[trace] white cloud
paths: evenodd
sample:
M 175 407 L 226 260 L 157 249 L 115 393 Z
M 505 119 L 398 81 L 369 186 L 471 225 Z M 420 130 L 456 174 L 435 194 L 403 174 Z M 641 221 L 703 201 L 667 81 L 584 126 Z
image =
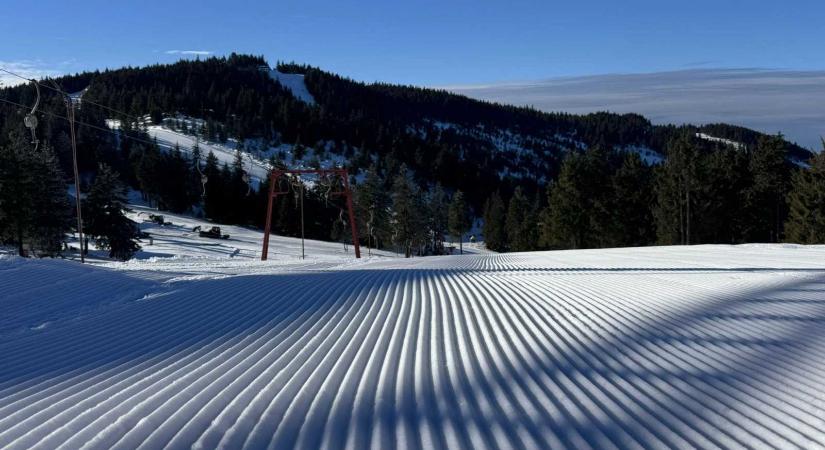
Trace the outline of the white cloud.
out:
M 9 71 L 17 74 L 28 79 L 41 79 L 47 77 L 52 77 L 60 75 L 60 71 L 46 68 L 42 61 L 23 60 L 17 61 L 4 61 L 0 60 L 0 67 Z M 13 75 L 0 71 L 0 86 L 7 87 L 26 83 L 27 81 Z
M 192 55 L 205 56 L 213 54 L 215 52 L 204 50 L 168 50 L 164 53 L 172 55 Z
M 768 133 L 783 132 L 790 139 L 806 147 L 817 150 L 821 149 L 820 136 L 825 136 L 825 71 L 799 71 L 752 69 L 698 69 L 644 74 L 619 74 L 562 78 L 529 82 L 515 82 L 470 86 L 453 86 L 446 89 L 475 98 L 519 105 L 531 105 L 541 110 L 583 113 L 606 110 L 621 113 L 633 112 L 645 115 L 654 123 L 690 123 L 697 124 L 722 122 L 740 125 Z

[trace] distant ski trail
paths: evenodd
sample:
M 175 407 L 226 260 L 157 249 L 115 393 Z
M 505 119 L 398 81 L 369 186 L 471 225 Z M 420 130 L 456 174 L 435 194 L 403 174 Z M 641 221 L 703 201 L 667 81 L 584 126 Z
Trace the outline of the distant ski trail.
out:
M 188 276 L 180 277 L 176 268 L 154 273 L 151 264 L 93 267 L 60 261 L 0 259 L 0 449 L 297 448 L 352 449 L 421 448 L 825 448 L 825 248 L 757 245 L 650 248 L 373 260 L 355 264 L 312 266 L 300 261 L 269 264 L 233 259 L 218 263 L 174 261 Z

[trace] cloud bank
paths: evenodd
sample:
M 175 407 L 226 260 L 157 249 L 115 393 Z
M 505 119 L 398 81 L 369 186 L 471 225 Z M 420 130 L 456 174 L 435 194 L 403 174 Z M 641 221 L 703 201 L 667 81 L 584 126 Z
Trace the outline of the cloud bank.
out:
M 744 126 L 768 133 L 782 132 L 790 139 L 805 147 L 816 150 L 821 150 L 820 136 L 825 136 L 825 71 L 798 71 L 751 69 L 696 69 L 690 70 L 644 74 L 608 75 L 560 78 L 530 82 L 499 83 L 486 85 L 450 86 L 445 89 L 479 99 L 519 105 L 530 105 L 545 111 L 563 111 L 573 113 L 585 113 L 606 110 L 621 113 L 633 112 L 643 114 L 656 124 L 672 123 L 677 124 L 688 123 L 699 124 L 721 122 Z

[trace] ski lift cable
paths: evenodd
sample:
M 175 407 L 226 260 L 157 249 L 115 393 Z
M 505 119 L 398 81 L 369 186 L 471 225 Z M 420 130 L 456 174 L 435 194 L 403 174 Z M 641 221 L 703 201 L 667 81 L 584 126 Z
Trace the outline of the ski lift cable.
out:
M 82 126 L 111 134 L 119 137 L 151 145 L 155 145 L 155 142 L 133 137 L 119 132 L 116 130 L 108 129 L 100 127 L 80 121 L 74 119 L 74 123 Z M 28 111 L 31 107 L 5 99 L 0 98 L 0 101 L 17 107 L 23 110 Z M 48 115 L 52 117 L 69 121 L 69 118 L 47 111 L 38 111 L 42 114 Z
M 201 181 L 202 185 L 202 199 L 205 199 L 206 195 L 206 185 L 208 181 L 208 176 L 201 170 L 200 163 L 200 156 L 198 159 L 194 161 L 197 170 L 200 176 Z M 199 148 L 199 139 L 196 138 L 195 142 L 195 146 Z
M 36 100 L 31 110 L 24 118 L 24 125 L 30 129 L 31 134 L 32 138 L 32 142 L 34 145 L 34 149 L 36 152 L 39 146 L 39 141 L 36 134 L 36 130 L 38 123 L 37 118 L 35 114 L 37 111 L 40 102 L 41 96 L 39 86 L 36 80 L 29 80 L 34 84 L 36 91 Z
M 50 86 L 33 79 L 29 79 L 21 75 L 0 66 L 0 71 L 7 73 L 14 76 L 34 83 L 39 86 L 44 87 L 68 97 L 70 95 L 58 87 Z M 129 114 L 107 106 L 90 100 L 82 100 L 85 103 L 96 106 L 124 116 L 132 119 L 139 123 L 142 119 L 136 117 Z

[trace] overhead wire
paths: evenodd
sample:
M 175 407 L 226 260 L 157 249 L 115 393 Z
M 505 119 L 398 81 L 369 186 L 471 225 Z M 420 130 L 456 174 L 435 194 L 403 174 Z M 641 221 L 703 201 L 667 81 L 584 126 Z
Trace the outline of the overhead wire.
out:
M 124 133 L 120 133 L 119 130 L 115 130 L 101 127 L 84 122 L 76 120 L 73 123 L 93 129 L 111 134 L 115 136 L 151 145 L 155 145 L 155 142 L 139 138 L 134 137 Z M 26 110 L 27 110 L 31 107 L 5 99 L 0 98 L 0 101 L 17 107 Z M 40 113 L 64 120 L 69 121 L 69 118 L 64 116 L 47 111 L 40 110 Z
M 30 82 L 33 82 L 39 86 L 43 87 L 58 93 L 64 96 L 70 96 L 70 94 L 55 86 L 50 86 L 36 80 L 27 78 L 25 76 L 21 75 L 0 66 L 0 71 Z M 82 102 L 97 106 L 110 111 L 140 122 L 142 119 L 103 104 L 95 102 L 91 100 L 85 100 L 81 99 Z

